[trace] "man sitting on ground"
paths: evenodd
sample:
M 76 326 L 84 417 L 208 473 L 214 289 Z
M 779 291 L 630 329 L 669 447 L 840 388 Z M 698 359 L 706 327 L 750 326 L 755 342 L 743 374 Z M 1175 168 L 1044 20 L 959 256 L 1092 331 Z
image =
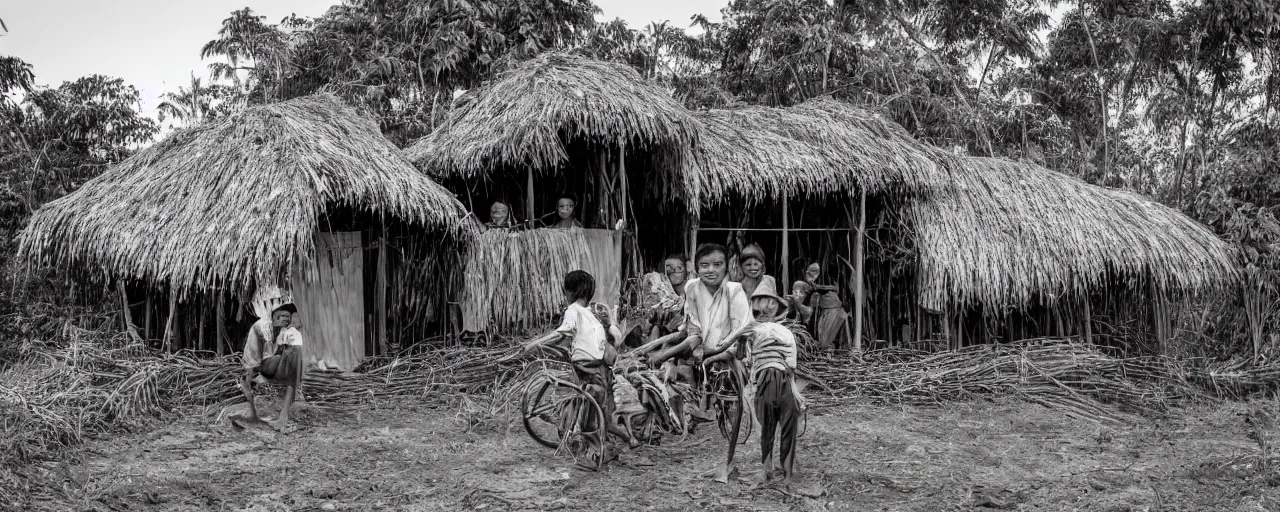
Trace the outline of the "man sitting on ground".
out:
M 290 325 L 298 309 L 290 302 L 273 309 L 268 318 L 260 319 L 252 326 L 246 340 L 243 357 L 245 372 L 241 388 L 248 401 L 251 421 L 266 421 L 274 428 L 279 429 L 287 423 L 289 411 L 292 406 L 303 375 L 302 347 L 303 343 L 301 333 Z M 266 382 L 285 387 L 285 398 L 277 419 L 273 420 L 259 417 L 254 400 L 254 384 Z

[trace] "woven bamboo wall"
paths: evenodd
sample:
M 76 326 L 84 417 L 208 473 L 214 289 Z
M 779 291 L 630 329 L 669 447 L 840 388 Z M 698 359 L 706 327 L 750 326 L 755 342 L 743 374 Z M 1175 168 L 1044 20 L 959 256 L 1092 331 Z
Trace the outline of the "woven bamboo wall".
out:
M 316 240 L 316 259 L 294 274 L 293 287 L 294 301 L 299 310 L 299 315 L 305 342 L 304 361 L 309 365 L 313 357 L 337 364 L 341 370 L 352 370 L 365 355 L 365 336 L 362 245 L 360 232 L 318 233 Z

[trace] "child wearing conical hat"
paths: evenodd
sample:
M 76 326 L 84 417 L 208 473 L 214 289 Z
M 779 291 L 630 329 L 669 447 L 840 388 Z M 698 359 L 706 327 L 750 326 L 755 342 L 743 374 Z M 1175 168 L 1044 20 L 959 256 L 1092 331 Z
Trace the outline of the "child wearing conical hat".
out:
M 756 421 L 760 428 L 761 450 L 766 482 L 780 476 L 784 481 L 793 476 L 799 420 L 803 409 L 803 400 L 795 383 L 795 372 L 797 364 L 797 349 L 795 337 L 789 329 L 779 323 L 786 315 L 787 301 L 777 294 L 772 283 L 761 283 L 751 296 L 751 306 L 755 321 L 749 330 L 751 336 L 739 336 L 737 342 L 745 345 L 745 354 L 749 369 L 747 390 L 752 391 Z M 779 467 L 773 465 L 773 447 L 776 436 L 779 442 Z M 733 462 L 731 453 L 727 466 L 731 467 Z

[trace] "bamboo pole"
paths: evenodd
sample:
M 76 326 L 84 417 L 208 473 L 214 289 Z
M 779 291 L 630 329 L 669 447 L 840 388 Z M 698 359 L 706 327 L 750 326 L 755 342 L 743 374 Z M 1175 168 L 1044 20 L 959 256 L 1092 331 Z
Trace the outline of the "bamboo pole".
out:
M 532 167 L 527 167 L 527 183 L 526 206 L 527 220 L 530 224 L 528 225 L 532 228 L 536 213 L 535 212 L 534 202 L 535 198 L 534 193 L 534 184 L 533 171 Z
M 203 296 L 199 299 L 198 308 L 199 312 L 198 329 L 198 344 L 199 350 L 205 350 L 205 328 L 207 315 L 206 308 L 204 308 L 204 298 Z
M 854 252 L 855 262 L 855 308 L 854 337 L 853 342 L 855 350 L 860 352 L 862 348 L 863 315 L 865 299 L 864 282 L 864 239 L 865 235 L 866 197 L 865 187 L 860 190 L 858 229 Z M 892 318 L 890 323 L 892 327 Z
M 387 279 L 387 253 L 386 245 L 387 231 L 385 219 L 383 219 L 378 245 L 378 254 L 375 297 L 376 333 L 379 355 L 386 354 L 388 350 L 387 345 L 387 318 L 386 301 Z
M 219 357 L 224 356 L 223 348 L 224 342 L 227 346 L 228 352 L 232 350 L 226 328 L 225 320 L 224 299 L 218 290 L 215 290 L 216 303 L 215 334 L 216 338 L 215 343 L 217 345 L 216 352 Z
M 1086 295 L 1083 301 L 1083 311 L 1084 331 L 1085 339 L 1088 344 L 1092 345 L 1093 341 L 1092 333 L 1091 312 L 1089 297 Z
M 782 245 L 781 249 L 782 269 L 782 277 L 783 281 L 782 286 L 784 290 L 788 290 L 791 284 L 790 273 L 789 226 L 789 194 L 784 191 L 782 195 Z
M 165 352 L 170 352 L 170 346 L 176 314 L 177 298 L 177 290 L 171 287 L 169 295 L 169 310 L 164 331 L 162 343 L 162 347 Z
M 121 302 L 122 308 L 121 312 L 125 330 L 132 339 L 137 343 L 143 343 L 132 320 L 125 286 L 123 280 L 117 282 L 117 287 Z
M 624 230 L 627 226 L 627 213 L 629 201 L 628 188 L 628 182 L 625 164 L 625 143 L 623 139 L 619 137 L 618 144 L 618 160 L 616 169 L 618 173 L 620 184 L 620 212 L 619 217 L 622 221 Z
M 151 340 L 152 311 L 153 307 L 152 300 L 152 292 L 149 285 L 146 290 L 146 297 L 144 307 L 144 315 L 143 338 L 149 341 Z

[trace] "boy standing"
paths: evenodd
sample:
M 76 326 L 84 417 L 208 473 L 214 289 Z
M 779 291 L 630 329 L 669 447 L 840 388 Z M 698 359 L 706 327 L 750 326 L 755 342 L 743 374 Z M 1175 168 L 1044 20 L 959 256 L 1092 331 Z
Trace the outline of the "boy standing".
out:
M 739 342 L 745 345 L 750 368 L 748 389 L 755 389 L 754 400 L 756 419 L 761 426 L 761 450 L 766 482 L 774 479 L 781 472 L 782 482 L 793 476 L 798 422 L 804 404 L 793 379 L 797 363 L 797 351 L 795 337 L 788 328 L 777 322 L 786 316 L 786 301 L 776 293 L 771 283 L 762 283 L 753 294 L 751 304 L 755 322 L 750 329 L 751 335 L 740 337 Z M 779 467 L 774 467 L 772 454 L 775 436 L 780 429 Z M 732 465 L 733 452 L 731 448 L 727 465 Z

